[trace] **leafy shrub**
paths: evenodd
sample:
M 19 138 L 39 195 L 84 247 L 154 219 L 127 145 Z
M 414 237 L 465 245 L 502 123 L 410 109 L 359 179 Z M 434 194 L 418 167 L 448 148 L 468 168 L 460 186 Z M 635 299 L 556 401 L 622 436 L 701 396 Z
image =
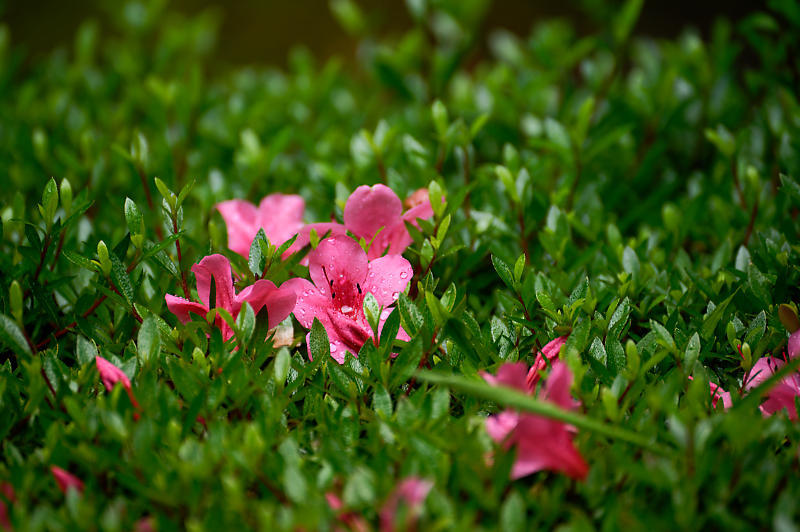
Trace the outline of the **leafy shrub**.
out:
M 357 5 L 346 0 L 331 3 L 346 28 L 364 37 L 356 65 L 334 58 L 321 65 L 300 48 L 291 53 L 288 70 L 246 68 L 208 74 L 216 21 L 205 14 L 186 19 L 164 11 L 161 2 L 129 4 L 108 29 L 88 21 L 69 48 L 25 64 L 6 27 L 0 35 L 0 166 L 3 170 L 0 253 L 0 424 L 4 511 L 17 529 L 250 528 L 307 529 L 402 524 L 428 529 L 610 529 L 791 528 L 798 518 L 798 426 L 784 410 L 767 416 L 758 409 L 767 386 L 749 390 L 753 364 L 766 355 L 782 359 L 797 321 L 800 108 L 798 104 L 800 8 L 781 0 L 733 25 L 721 19 L 706 41 L 690 30 L 670 41 L 631 36 L 642 2 L 630 0 L 598 34 L 581 37 L 564 21 L 543 21 L 524 39 L 499 31 L 490 37 L 491 57 L 467 65 L 486 2 L 408 2 L 415 27 L 396 38 L 375 37 Z M 434 215 L 406 228 L 414 240 L 404 254 L 414 273 L 379 339 L 337 364 L 322 320 L 312 323 L 307 347 L 302 323 L 291 317 L 272 335 L 265 316 L 248 305 L 208 322 L 200 316 L 183 323 L 167 310 L 166 293 L 197 300 L 192 266 L 213 253 L 229 258 L 240 290 L 265 277 L 277 284 L 308 275 L 309 246 L 295 253 L 257 236 L 247 258 L 228 249 L 225 223 L 214 205 L 236 197 L 255 202 L 274 192 L 303 196 L 306 222 L 342 221 L 347 197 L 361 184 L 385 183 L 402 199 L 426 187 Z M 585 477 L 543 470 L 511 481 L 517 450 L 490 439 L 485 419 L 508 408 L 572 424 L 575 446 L 589 467 Z M 568 334 L 559 355 L 575 378 L 570 390 L 581 406 L 569 412 L 544 399 L 485 384 L 480 372 L 496 375 L 505 362 L 534 363 L 542 346 Z M 378 303 L 367 297 L 363 316 L 377 330 Z M 791 359 L 769 384 L 797 370 L 797 358 Z M 308 233 L 312 249 L 325 234 Z M 391 341 L 400 326 L 410 339 Z

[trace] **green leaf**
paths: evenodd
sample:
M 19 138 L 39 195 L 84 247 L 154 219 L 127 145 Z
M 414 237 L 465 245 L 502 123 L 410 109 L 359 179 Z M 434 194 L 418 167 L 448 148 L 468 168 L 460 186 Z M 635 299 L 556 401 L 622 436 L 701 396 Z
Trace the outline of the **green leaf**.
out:
M 504 261 L 499 257 L 495 255 L 491 255 L 491 260 L 501 280 L 512 290 L 516 291 L 516 284 L 514 280 L 514 275 L 509 264 Z
M 161 344 L 161 339 L 157 321 L 153 315 L 149 315 L 144 318 L 139 330 L 137 341 L 138 352 L 142 363 L 146 365 L 152 361 L 156 360 L 160 352 Z
M 93 363 L 95 361 L 98 354 L 97 348 L 94 342 L 89 340 L 82 335 L 78 335 L 76 342 L 76 354 L 78 362 L 82 365 Z
M 32 356 L 32 351 L 21 329 L 12 318 L 4 314 L 0 313 L 0 338 L 6 346 L 19 355 L 25 355 Z
M 309 340 L 309 347 L 311 351 L 308 355 L 314 360 L 320 359 L 327 360 L 330 355 L 330 342 L 326 330 L 320 321 L 315 317 L 311 330 Z

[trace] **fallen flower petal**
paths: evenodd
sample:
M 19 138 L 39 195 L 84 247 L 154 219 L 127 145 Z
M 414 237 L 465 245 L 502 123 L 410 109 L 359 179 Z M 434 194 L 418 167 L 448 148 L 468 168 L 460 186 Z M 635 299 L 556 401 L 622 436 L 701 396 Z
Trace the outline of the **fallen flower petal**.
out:
M 572 442 L 574 428 L 562 422 L 529 413 L 519 413 L 513 410 L 507 410 L 489 417 L 486 422 L 487 431 L 492 439 L 506 449 L 516 446 L 517 456 L 511 472 L 511 478 L 517 479 L 542 470 L 550 470 L 562 472 L 573 478 L 584 479 L 588 471 L 588 466 Z M 572 374 L 564 363 L 556 359 L 552 364 L 552 369 L 543 389 L 540 393 L 543 399 L 554 403 L 565 409 L 575 409 L 578 405 L 569 392 L 572 382 Z M 493 379 L 483 376 L 492 385 L 510 385 L 518 389 L 531 393 L 520 377 L 528 370 L 523 363 L 501 365 L 497 377 Z

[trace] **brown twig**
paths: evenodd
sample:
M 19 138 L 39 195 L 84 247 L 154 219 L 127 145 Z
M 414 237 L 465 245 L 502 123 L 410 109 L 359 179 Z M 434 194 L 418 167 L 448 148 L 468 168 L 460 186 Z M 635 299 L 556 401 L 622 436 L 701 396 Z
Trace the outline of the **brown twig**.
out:
M 178 266 L 181 274 L 182 288 L 184 292 L 186 299 L 191 299 L 186 278 L 185 272 L 182 266 L 182 254 L 179 239 L 179 237 L 175 239 L 177 254 L 178 262 Z M 173 216 L 172 223 L 173 221 L 173 228 L 174 234 L 178 234 L 177 220 L 177 216 Z
M 93 303 L 91 307 L 82 314 L 82 318 L 86 318 L 94 312 L 107 297 L 108 296 L 104 294 Z M 64 335 L 77 326 L 77 320 L 72 322 L 60 330 L 53 334 L 52 338 L 58 338 Z M 44 347 L 52 340 L 49 336 L 36 345 L 36 350 L 40 350 Z

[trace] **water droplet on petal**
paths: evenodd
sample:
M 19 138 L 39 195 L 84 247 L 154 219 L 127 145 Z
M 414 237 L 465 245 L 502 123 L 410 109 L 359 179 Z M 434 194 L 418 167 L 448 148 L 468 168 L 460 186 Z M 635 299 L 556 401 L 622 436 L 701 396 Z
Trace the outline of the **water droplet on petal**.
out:
M 402 272 L 401 272 L 400 276 L 402 279 L 406 279 L 408 277 L 408 273 L 404 271 Z
M 330 343 L 330 352 L 332 353 L 336 351 L 337 349 L 337 348 L 336 344 L 332 343 Z
M 344 313 L 349 313 L 353 311 L 353 308 L 345 305 L 341 307 L 341 311 Z
M 392 299 L 397 300 L 399 296 L 399 292 L 393 292 L 392 295 Z

